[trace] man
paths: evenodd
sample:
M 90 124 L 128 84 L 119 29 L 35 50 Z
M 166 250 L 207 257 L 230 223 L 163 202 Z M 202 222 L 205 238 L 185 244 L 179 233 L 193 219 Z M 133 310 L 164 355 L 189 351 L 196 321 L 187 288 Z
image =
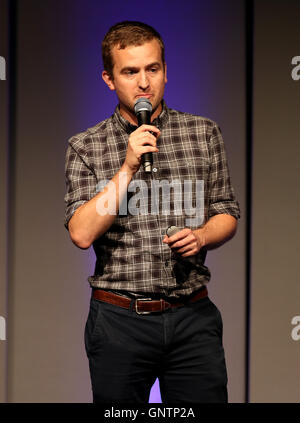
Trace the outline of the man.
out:
M 86 249 L 93 245 L 97 258 L 94 275 L 88 278 L 92 289 L 90 308 L 85 330 L 85 343 L 90 369 L 94 402 L 148 402 L 151 385 L 159 377 L 162 402 L 227 402 L 227 377 L 222 338 L 222 319 L 219 311 L 208 297 L 206 285 L 210 278 L 210 272 L 204 263 L 207 250 L 220 246 L 235 235 L 239 210 L 230 181 L 222 137 L 218 127 L 212 120 L 168 109 L 163 99 L 167 68 L 164 57 L 164 44 L 159 34 L 151 27 L 143 23 L 126 21 L 115 25 L 107 32 L 102 44 L 104 69 L 102 76 L 109 88 L 116 92 L 119 103 L 112 117 L 70 139 L 66 156 L 66 208 L 65 225 L 73 242 L 80 248 Z M 138 127 L 134 106 L 140 97 L 149 99 L 152 106 L 151 124 Z M 147 152 L 153 152 L 153 173 L 145 173 L 140 158 Z M 178 183 L 185 182 L 184 188 L 189 187 L 188 180 L 194 184 L 186 199 Z M 180 230 L 170 236 L 165 235 L 169 226 L 175 226 Z M 161 182 L 169 183 L 169 192 L 163 191 Z

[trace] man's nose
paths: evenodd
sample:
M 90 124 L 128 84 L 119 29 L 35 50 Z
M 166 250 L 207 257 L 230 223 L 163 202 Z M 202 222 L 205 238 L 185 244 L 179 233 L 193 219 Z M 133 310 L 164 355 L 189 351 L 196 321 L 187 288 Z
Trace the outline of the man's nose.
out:
M 141 72 L 139 76 L 139 82 L 138 80 L 139 86 L 141 89 L 145 89 L 148 88 L 149 84 L 149 80 L 147 75 L 146 72 Z

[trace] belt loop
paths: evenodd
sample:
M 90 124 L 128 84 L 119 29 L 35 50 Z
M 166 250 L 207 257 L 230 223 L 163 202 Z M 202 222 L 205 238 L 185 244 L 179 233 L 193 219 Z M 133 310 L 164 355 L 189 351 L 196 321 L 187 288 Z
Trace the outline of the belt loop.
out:
M 136 299 L 132 298 L 130 302 L 129 309 L 130 313 L 131 312 L 135 310 L 135 303 Z
M 165 311 L 165 303 L 164 299 L 160 298 L 161 310 L 162 312 Z

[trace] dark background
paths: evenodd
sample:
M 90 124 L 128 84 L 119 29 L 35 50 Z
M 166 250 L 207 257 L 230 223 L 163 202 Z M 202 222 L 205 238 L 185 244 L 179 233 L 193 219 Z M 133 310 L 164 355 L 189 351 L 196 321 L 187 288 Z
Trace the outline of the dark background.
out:
M 7 81 L 0 81 L 1 191 L 0 230 L 2 235 L 0 253 L 0 315 L 6 318 L 6 340 L 0 340 L 0 400 L 10 402 L 91 402 L 91 393 L 87 358 L 84 351 L 83 336 L 90 293 L 87 277 L 94 272 L 94 252 L 76 249 L 63 225 L 65 184 L 64 177 L 64 159 L 68 138 L 110 116 L 118 102 L 101 80 L 101 41 L 111 25 L 124 19 L 145 21 L 157 29 L 165 40 L 168 77 L 165 99 L 169 107 L 212 118 L 220 125 L 226 146 L 232 180 L 241 208 L 242 215 L 236 237 L 222 248 L 209 252 L 207 263 L 213 275 L 208 288 L 211 297 L 223 314 L 224 342 L 229 378 L 229 402 L 280 402 L 299 401 L 299 343 L 291 338 L 291 317 L 300 314 L 297 263 L 300 236 L 297 210 L 299 206 L 298 171 L 298 123 L 300 82 L 291 79 L 292 57 L 300 55 L 298 22 L 300 13 L 298 2 L 264 0 L 249 2 L 240 0 L 182 1 L 154 1 L 142 5 L 137 1 L 116 1 L 112 2 L 73 0 L 0 0 L 1 37 L 0 54 L 7 60 Z M 156 384 L 151 393 L 151 401 L 160 401 Z

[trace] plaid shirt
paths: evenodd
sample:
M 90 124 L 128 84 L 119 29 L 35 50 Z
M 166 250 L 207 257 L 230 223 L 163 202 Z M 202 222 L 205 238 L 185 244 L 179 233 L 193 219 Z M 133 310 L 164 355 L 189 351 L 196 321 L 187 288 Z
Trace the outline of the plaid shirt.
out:
M 92 244 L 97 258 L 94 274 L 88 278 L 90 286 L 120 292 L 130 296 L 153 296 L 157 295 L 178 298 L 189 295 L 208 282 L 210 278 L 210 270 L 204 265 L 206 250 L 202 248 L 192 261 L 175 254 L 162 240 L 169 226 L 174 225 L 181 229 L 185 227 L 195 229 L 201 226 L 211 217 L 217 214 L 229 214 L 239 219 L 239 209 L 230 180 L 224 145 L 220 130 L 216 123 L 209 119 L 169 109 L 163 100 L 162 112 L 152 123 L 162 131 L 157 143 L 159 151 L 153 154 L 153 173 L 145 173 L 142 165 L 134 176 L 122 206 L 109 230 Z M 137 128 L 121 117 L 118 106 L 113 115 L 95 126 L 71 138 L 67 148 L 65 169 L 67 190 L 65 197 L 65 226 L 68 230 L 68 222 L 77 208 L 94 197 L 117 172 L 124 162 L 126 155 L 128 135 Z M 154 192 L 159 195 L 151 199 L 151 194 L 162 181 L 170 184 L 170 198 L 161 188 Z M 184 180 L 193 181 L 189 199 L 192 201 L 184 203 Z M 130 205 L 136 195 L 135 201 L 131 204 L 139 204 L 140 212 L 131 212 Z M 196 190 L 196 180 L 201 181 L 200 190 Z M 197 204 L 199 192 L 205 195 Z M 176 190 L 180 184 L 182 189 L 182 195 Z M 134 191 L 137 186 L 140 190 Z

